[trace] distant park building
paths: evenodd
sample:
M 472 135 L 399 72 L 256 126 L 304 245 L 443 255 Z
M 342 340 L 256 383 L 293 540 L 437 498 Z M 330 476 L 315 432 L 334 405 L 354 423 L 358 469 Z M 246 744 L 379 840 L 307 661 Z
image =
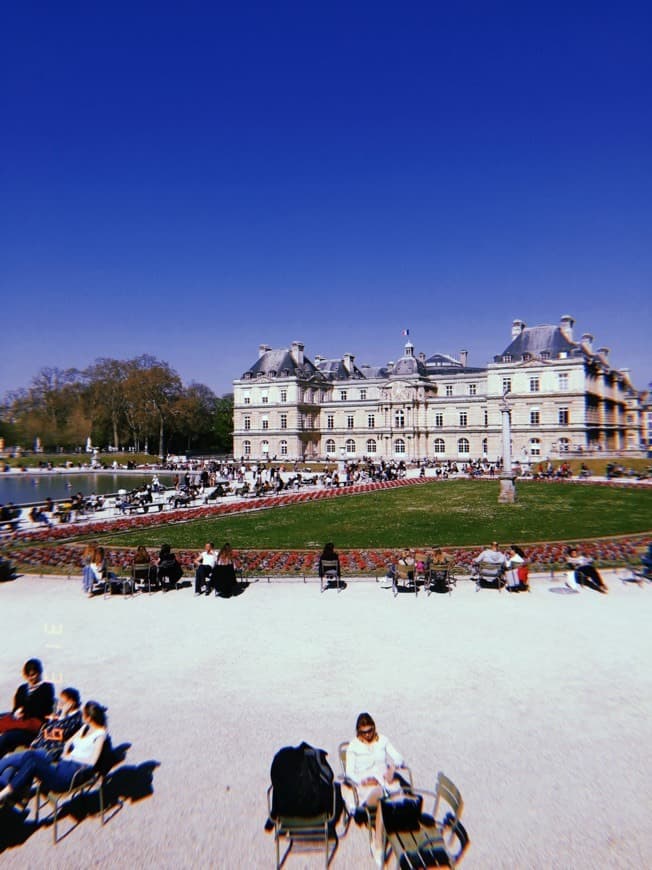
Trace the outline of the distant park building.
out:
M 641 450 L 645 439 L 643 395 L 632 386 L 627 369 L 617 370 L 610 364 L 608 347 L 593 348 L 593 336 L 587 333 L 575 340 L 573 318 L 565 314 L 557 325 L 528 326 L 521 320 L 513 320 L 510 343 L 485 367 L 468 367 L 466 350 L 457 358 L 441 353 L 416 353 L 409 339 L 400 358 L 379 366 L 358 365 L 352 353 L 336 359 L 316 355 L 312 360 L 305 355 L 303 342 L 294 341 L 289 348 L 274 349 L 261 344 L 256 362 L 234 382 L 234 456 L 254 459 L 339 458 L 471 460 L 485 457 L 492 462 L 502 456 L 500 403 L 505 393 L 511 408 L 513 459 L 531 462 L 578 451 L 585 453 Z

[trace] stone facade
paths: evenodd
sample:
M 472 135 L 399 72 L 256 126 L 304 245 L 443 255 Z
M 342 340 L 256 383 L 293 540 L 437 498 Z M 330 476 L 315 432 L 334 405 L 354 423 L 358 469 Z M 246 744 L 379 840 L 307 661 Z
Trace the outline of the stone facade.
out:
M 565 315 L 558 325 L 528 327 L 520 320 L 513 321 L 511 343 L 484 368 L 468 367 L 466 350 L 456 359 L 444 354 L 416 355 L 409 339 L 399 360 L 380 366 L 358 366 L 352 353 L 340 359 L 306 358 L 302 342 L 293 342 L 289 348 L 273 349 L 261 344 L 257 361 L 234 384 L 234 456 L 253 459 L 276 460 L 332 458 L 439 459 L 463 461 L 485 457 L 492 461 L 502 457 L 500 403 L 506 393 L 512 416 L 512 452 L 514 460 L 533 461 L 572 452 L 639 450 L 645 437 L 641 394 L 632 387 L 627 371 L 611 368 L 608 348 L 593 349 L 589 333 L 574 341 L 572 317 Z

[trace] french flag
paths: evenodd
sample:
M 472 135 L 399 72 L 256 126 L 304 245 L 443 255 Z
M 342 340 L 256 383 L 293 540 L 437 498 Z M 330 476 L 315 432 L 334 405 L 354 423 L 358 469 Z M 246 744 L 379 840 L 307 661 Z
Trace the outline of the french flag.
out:
M 401 334 L 404 336 L 409 336 L 410 332 L 410 330 L 408 329 L 403 329 Z

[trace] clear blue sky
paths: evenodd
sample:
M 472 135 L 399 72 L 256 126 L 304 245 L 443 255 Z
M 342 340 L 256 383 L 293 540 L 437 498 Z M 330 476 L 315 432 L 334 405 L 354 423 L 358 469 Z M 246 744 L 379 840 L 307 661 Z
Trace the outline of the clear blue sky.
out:
M 148 351 L 172 363 L 186 383 L 198 379 L 221 393 L 256 359 L 259 342 L 282 347 L 300 338 L 309 356 L 355 353 L 358 363 L 382 363 L 401 354 L 403 328 L 409 328 L 416 350 L 454 352 L 468 347 L 470 364 L 482 365 L 509 343 L 511 321 L 554 322 L 565 312 L 612 350 L 613 365 L 628 366 L 639 389 L 652 379 L 651 321 L 652 249 L 652 5 L 648 2 L 400 2 L 58 3 L 27 1 L 3 4 L 0 20 L 1 109 L 0 162 L 0 284 L 3 316 L 0 391 L 26 385 L 41 366 L 83 367 L 98 356 L 128 357 Z

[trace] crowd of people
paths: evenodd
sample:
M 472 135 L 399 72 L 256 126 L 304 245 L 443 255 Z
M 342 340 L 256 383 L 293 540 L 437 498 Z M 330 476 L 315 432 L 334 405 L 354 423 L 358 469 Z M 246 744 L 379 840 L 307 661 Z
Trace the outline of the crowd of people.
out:
M 64 792 L 70 789 L 74 777 L 81 771 L 92 771 L 99 759 L 107 737 L 107 723 L 106 708 L 95 701 L 88 701 L 82 706 L 80 694 L 75 687 L 67 687 L 61 690 L 57 700 L 53 684 L 43 679 L 43 666 L 39 659 L 33 658 L 24 663 L 23 670 L 24 682 L 19 685 L 15 693 L 11 711 L 0 715 L 0 806 L 27 797 L 34 781 L 38 780 L 45 791 Z

